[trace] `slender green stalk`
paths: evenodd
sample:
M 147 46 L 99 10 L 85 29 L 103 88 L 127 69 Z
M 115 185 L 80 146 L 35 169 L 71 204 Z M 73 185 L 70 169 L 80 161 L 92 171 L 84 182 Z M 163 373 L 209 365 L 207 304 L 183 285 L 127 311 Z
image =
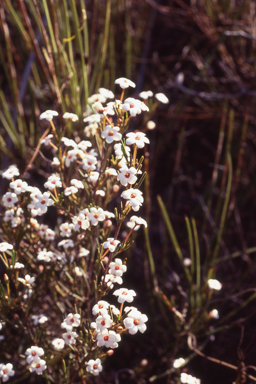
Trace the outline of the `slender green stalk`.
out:
M 196 303 L 198 308 L 200 305 L 200 295 L 201 289 L 200 291 L 201 285 L 201 273 L 200 254 L 200 250 L 198 236 L 196 224 L 196 223 L 193 217 L 192 220 L 192 228 L 193 232 L 195 249 L 196 263 Z
M 145 241 L 148 257 L 151 274 L 154 287 L 155 290 L 159 289 L 158 288 L 158 284 L 156 274 L 154 261 L 152 252 L 149 238 L 148 229 L 144 227 L 144 231 Z
M 228 153 L 227 156 L 228 172 L 228 176 L 226 192 L 223 208 L 221 217 L 220 224 L 215 247 L 213 251 L 211 263 L 212 267 L 213 266 L 215 265 L 215 261 L 217 257 L 222 237 L 224 229 L 226 216 L 227 214 L 228 207 L 231 190 L 232 182 L 232 161 L 230 153 Z
M 83 44 L 81 35 L 80 30 L 79 20 L 78 17 L 76 4 L 75 0 L 71 0 L 73 15 L 74 20 L 76 29 L 76 37 L 77 39 L 81 57 L 82 69 L 81 67 L 83 80 L 84 102 L 86 108 L 88 97 L 88 86 L 87 71 L 87 67 L 85 62 Z

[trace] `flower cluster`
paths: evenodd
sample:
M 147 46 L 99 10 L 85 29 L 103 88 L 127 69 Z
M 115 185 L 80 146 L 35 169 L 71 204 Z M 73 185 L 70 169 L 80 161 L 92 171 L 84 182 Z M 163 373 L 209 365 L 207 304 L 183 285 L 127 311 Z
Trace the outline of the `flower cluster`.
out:
M 63 126 L 54 122 L 59 117 L 56 111 L 48 110 L 40 115 L 40 120 L 45 120 L 49 127 L 40 140 L 40 150 L 49 165 L 44 174 L 46 178 L 35 186 L 31 185 L 29 171 L 22 176 L 16 165 L 12 165 L 2 173 L 2 177 L 9 181 L 8 189 L 1 199 L 3 209 L 2 218 L 3 235 L 0 245 L 0 256 L 6 268 L 5 295 L 7 302 L 21 307 L 25 316 L 16 320 L 19 325 L 23 322 L 24 336 L 30 338 L 26 345 L 35 344 L 39 333 L 41 347 L 33 345 L 25 351 L 29 370 L 41 375 L 47 368 L 46 362 L 65 348 L 67 357 L 75 346 L 78 360 L 83 358 L 86 348 L 86 371 L 97 376 L 102 370 L 101 359 L 105 348 L 117 349 L 122 333 L 135 334 L 146 330 L 147 316 L 134 307 L 124 307 L 125 302 L 131 303 L 136 295 L 135 290 L 123 288 L 116 289 L 113 293 L 119 304 L 118 308 L 102 300 L 116 284 L 122 285 L 127 266 L 122 254 L 131 244 L 132 233 L 142 225 L 147 228 L 146 220 L 132 214 L 139 211 L 144 201 L 140 187 L 144 177 L 141 170 L 143 159 L 138 156 L 142 148 L 150 143 L 143 131 L 127 132 L 131 119 L 149 109 L 145 95 L 140 97 L 146 102 L 130 97 L 124 98 L 125 88 L 136 86 L 131 80 L 120 78 L 115 81 L 121 88 L 121 98 L 108 102 L 115 95 L 110 91 L 100 87 L 99 92 L 88 99 L 89 106 L 82 119 L 86 125 L 83 137 L 69 134 L 68 127 L 79 122 L 78 115 L 66 112 L 62 118 L 68 122 Z M 0 365 L 0 376 L 4 382 L 14 374 L 12 364 Z M 124 239 L 118 237 L 124 223 L 131 229 Z M 60 335 L 58 329 L 60 323 L 65 332 Z M 91 310 L 96 318 L 91 322 Z M 56 325 L 47 329 L 48 324 Z M 49 346 L 48 335 L 52 341 Z M 77 364 L 73 360 L 74 370 Z

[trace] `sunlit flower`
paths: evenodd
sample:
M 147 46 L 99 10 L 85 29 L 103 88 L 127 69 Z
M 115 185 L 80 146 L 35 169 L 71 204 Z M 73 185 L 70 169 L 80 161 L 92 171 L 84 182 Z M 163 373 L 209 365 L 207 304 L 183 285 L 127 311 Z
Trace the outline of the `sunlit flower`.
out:
M 14 204 L 18 202 L 18 198 L 16 194 L 12 192 L 9 192 L 5 193 L 2 197 L 2 202 L 5 207 L 10 208 L 15 206 L 16 205 Z
M 131 132 L 127 134 L 126 135 L 127 139 L 126 140 L 126 144 L 130 145 L 135 144 L 139 148 L 143 148 L 145 145 L 145 143 L 149 143 L 149 139 L 146 137 L 145 133 L 141 132 L 137 132 L 135 133 Z
M 23 181 L 20 179 L 16 179 L 16 180 L 10 183 L 10 186 L 13 190 L 14 188 L 14 193 L 16 193 L 18 195 L 22 193 L 22 192 L 26 192 L 27 190 L 28 184 L 24 181 Z
M 125 288 L 121 288 L 113 292 L 113 295 L 118 296 L 118 302 L 121 303 L 125 302 L 126 301 L 130 303 L 131 302 L 134 300 L 134 296 L 136 296 L 136 294 L 134 290 L 129 290 Z
M 108 311 L 109 303 L 103 300 L 100 300 L 98 303 L 93 306 L 92 311 L 93 315 L 97 315 L 99 313 L 103 315 L 104 314 L 108 313 Z
M 48 319 L 45 315 L 41 314 L 37 315 L 32 315 L 33 324 L 35 325 L 42 324 L 43 324 L 48 321 Z
M 109 264 L 109 273 L 118 276 L 122 276 L 125 271 L 126 273 L 127 269 L 126 265 L 122 264 L 122 260 L 118 258 L 117 258 Z
M 98 358 L 95 360 L 90 359 L 86 368 L 87 372 L 91 373 L 95 376 L 98 376 L 99 374 L 102 370 L 103 369 L 101 364 L 101 360 Z
M 214 309 L 210 311 L 209 316 L 210 318 L 219 319 L 219 313 L 217 309 Z
M 73 327 L 78 327 L 80 324 L 80 315 L 78 314 L 74 314 L 70 313 L 64 320 L 64 322 L 68 325 L 72 326 Z
M 6 365 L 1 363 L 0 366 L 0 377 L 4 383 L 5 382 L 9 379 L 9 377 L 14 375 L 15 373 L 13 369 L 13 365 L 11 363 L 7 363 Z
M 44 349 L 37 346 L 32 346 L 26 350 L 25 355 L 27 355 L 26 362 L 27 360 L 27 363 L 37 362 L 39 361 L 41 356 L 44 355 Z
M 147 100 L 148 98 L 153 96 L 153 92 L 150 90 L 148 91 L 144 91 L 139 94 L 139 95 L 142 99 Z
M 11 165 L 7 170 L 2 173 L 2 177 L 7 179 L 10 180 L 15 176 L 19 176 L 20 174 L 18 169 L 16 165 Z
M 155 94 L 156 99 L 162 103 L 166 104 L 169 103 L 169 99 L 167 98 L 165 94 L 161 93 L 156 93 L 158 94 Z
M 63 116 L 64 119 L 67 119 L 73 122 L 77 121 L 79 119 L 77 115 L 73 113 L 65 112 Z
M 52 110 L 48 110 L 44 112 L 43 112 L 39 117 L 40 120 L 45 119 L 49 121 L 51 121 L 52 120 L 54 116 L 58 116 L 58 112 Z
M 101 136 L 104 140 L 105 139 L 108 144 L 112 143 L 114 141 L 120 141 L 122 137 L 122 136 L 119 132 L 119 127 L 115 126 L 113 127 L 110 125 L 106 125 L 104 131 L 102 131 Z
M 78 336 L 76 332 L 69 330 L 67 330 L 67 332 L 63 334 L 62 335 L 63 338 L 66 344 L 75 344 L 76 342 L 75 338 Z
M 30 288 L 30 286 L 34 283 L 35 279 L 35 277 L 29 277 L 31 276 L 27 274 L 26 276 L 25 274 L 25 279 L 21 278 L 18 278 L 18 282 L 19 281 L 23 284 Z
M 210 289 L 219 290 L 221 290 L 222 286 L 222 285 L 218 280 L 214 279 L 209 279 L 207 283 Z
M 176 370 L 177 369 L 184 365 L 185 361 L 185 359 L 181 358 L 177 358 L 179 359 L 175 359 L 173 362 L 173 366 Z
M 147 222 L 143 219 L 141 217 L 133 216 L 130 219 L 130 221 L 135 223 L 137 225 L 143 225 L 146 229 L 147 227 Z
M 114 252 L 117 246 L 120 242 L 119 240 L 115 240 L 114 238 L 109 238 L 103 243 L 103 247 L 104 249 L 108 249 L 111 251 L 109 252 Z
M 63 349 L 65 345 L 65 341 L 63 339 L 59 338 L 56 338 L 52 340 L 52 343 L 54 350 L 59 351 Z
M 11 250 L 13 249 L 13 245 L 10 244 L 6 242 L 2 242 L 1 244 L 0 242 L 0 252 L 6 252 L 7 250 Z
M 135 117 L 136 115 L 141 113 L 142 109 L 141 108 L 141 101 L 130 97 L 125 100 L 122 106 L 122 110 L 129 112 L 131 116 Z
M 95 226 L 97 225 L 99 221 L 103 221 L 105 220 L 105 216 L 104 212 L 102 208 L 98 208 L 92 207 L 91 209 L 90 207 L 90 212 L 87 217 L 90 221 L 91 225 Z
M 126 78 L 120 77 L 122 78 L 119 78 L 115 80 L 115 84 L 119 84 L 119 86 L 123 89 L 130 87 L 136 88 L 135 87 L 135 83 L 130 80 Z
M 102 333 L 97 334 L 97 345 L 100 347 L 105 346 L 108 348 L 117 348 L 118 346 L 118 342 L 122 341 L 120 335 L 116 333 L 117 332 L 111 330 L 109 331 L 106 329 L 101 332 Z
M 39 375 L 41 375 L 46 368 L 47 368 L 45 360 L 41 359 L 39 359 L 39 360 L 35 362 L 35 361 L 31 363 L 30 368 L 29 366 L 29 370 L 32 372 L 36 372 Z
M 137 180 L 137 175 L 136 177 L 137 171 L 134 167 L 127 168 L 126 166 L 121 168 L 119 173 L 117 177 L 117 179 L 123 186 L 127 186 L 129 184 L 135 184 Z
M 132 310 L 132 311 L 128 313 L 128 317 L 124 319 L 124 324 L 126 328 L 130 334 L 135 334 L 139 331 L 142 333 L 144 333 L 146 329 L 145 321 L 146 323 L 148 320 L 147 316 L 144 314 L 140 314 L 142 313 L 137 310 Z

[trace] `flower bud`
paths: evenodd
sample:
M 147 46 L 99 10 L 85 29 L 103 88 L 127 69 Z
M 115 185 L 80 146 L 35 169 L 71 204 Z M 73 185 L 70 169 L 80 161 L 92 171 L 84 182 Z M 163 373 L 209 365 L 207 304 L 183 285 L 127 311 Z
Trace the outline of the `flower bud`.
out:
M 146 128 L 149 130 L 151 130 L 155 129 L 156 125 L 154 121 L 150 120 L 147 122 Z
M 4 277 L 4 281 L 7 283 L 9 283 L 9 278 L 7 274 L 5 272 Z
M 39 265 L 39 267 L 38 268 L 40 273 L 42 273 L 44 269 L 44 266 L 43 265 Z
M 105 223 L 106 227 L 111 227 L 112 226 L 112 222 L 109 218 L 108 221 L 107 219 Z
M 115 184 L 113 187 L 113 192 L 116 193 L 118 192 L 120 188 L 119 185 Z
M 113 349 L 109 349 L 106 353 L 107 356 L 112 356 L 114 354 L 114 350 Z

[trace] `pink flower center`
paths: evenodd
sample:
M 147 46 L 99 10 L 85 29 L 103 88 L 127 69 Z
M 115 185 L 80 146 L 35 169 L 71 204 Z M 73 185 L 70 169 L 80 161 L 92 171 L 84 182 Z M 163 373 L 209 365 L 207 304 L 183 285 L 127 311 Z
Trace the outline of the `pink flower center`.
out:
M 36 356 L 37 354 L 34 350 L 32 353 L 32 356 Z
M 41 199 L 41 204 L 44 204 L 42 205 L 46 204 L 46 200 L 44 198 L 42 201 Z
M 130 198 L 131 197 L 132 198 L 136 198 L 136 195 L 135 194 L 131 194 Z
M 98 366 L 95 364 L 94 363 L 93 368 L 94 370 L 98 369 Z
M 71 322 L 73 323 L 75 321 L 74 318 L 71 318 L 70 321 Z
M 105 336 L 104 337 L 104 341 L 108 341 L 109 340 L 109 336 L 107 335 Z
M 121 268 L 119 266 L 115 266 L 115 270 L 119 270 Z
M 92 215 L 95 217 L 93 218 L 97 218 L 96 219 L 100 216 L 97 214 Z
M 112 132 L 111 130 L 108 134 L 108 136 L 113 136 L 114 134 L 113 130 Z
M 127 172 L 123 175 L 127 178 L 131 177 L 130 176 L 130 173 Z
M 103 326 L 105 326 L 105 321 L 103 319 L 101 322 L 102 327 Z
M 138 319 L 134 319 L 134 325 L 137 325 L 135 326 L 139 325 L 139 320 Z

